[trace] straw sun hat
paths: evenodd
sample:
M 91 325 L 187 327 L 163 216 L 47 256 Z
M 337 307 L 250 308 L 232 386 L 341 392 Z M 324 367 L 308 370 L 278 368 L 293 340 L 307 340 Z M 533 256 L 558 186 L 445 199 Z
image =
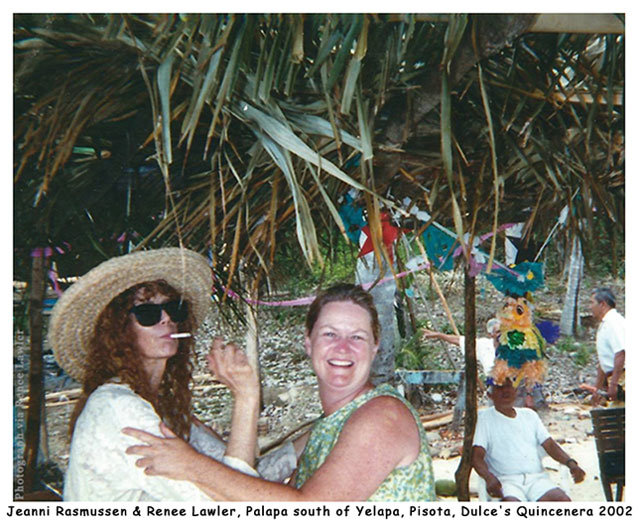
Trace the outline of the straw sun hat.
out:
M 82 382 L 88 362 L 88 345 L 98 317 L 111 300 L 129 288 L 139 283 L 163 279 L 174 288 L 187 300 L 198 325 L 202 323 L 211 304 L 212 273 L 207 261 L 202 255 L 190 250 L 178 248 L 164 248 L 155 250 L 136 252 L 107 260 L 91 270 L 69 287 L 55 305 L 52 311 L 48 335 L 57 362 L 73 378 Z

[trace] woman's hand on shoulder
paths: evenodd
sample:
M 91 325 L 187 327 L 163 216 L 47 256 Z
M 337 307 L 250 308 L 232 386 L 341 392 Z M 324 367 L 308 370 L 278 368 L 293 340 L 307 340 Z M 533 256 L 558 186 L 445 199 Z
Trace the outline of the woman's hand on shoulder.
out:
M 123 429 L 122 433 L 140 440 L 143 444 L 131 446 L 126 450 L 126 454 L 139 456 L 135 463 L 138 467 L 143 468 L 146 475 L 160 475 L 177 480 L 188 480 L 198 458 L 200 454 L 186 442 L 175 435 L 165 424 L 161 422 L 160 429 L 163 436 L 159 437 L 138 429 L 128 427 Z

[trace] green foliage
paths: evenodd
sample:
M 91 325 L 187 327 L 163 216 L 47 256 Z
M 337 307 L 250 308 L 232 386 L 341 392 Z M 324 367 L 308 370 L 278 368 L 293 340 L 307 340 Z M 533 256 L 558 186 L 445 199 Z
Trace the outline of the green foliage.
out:
M 568 354 L 573 357 L 573 361 L 576 366 L 581 368 L 586 366 L 589 362 L 592 355 L 595 351 L 593 345 L 577 341 L 572 337 L 562 337 L 555 343 L 555 347 L 559 352 Z
M 610 224 L 602 220 L 594 220 L 595 230 L 595 234 L 593 239 L 589 246 L 591 252 L 591 256 L 587 258 L 587 262 L 593 271 L 594 276 L 603 278 L 610 276 L 623 279 L 625 278 L 625 232 L 619 228 L 612 227 Z
M 598 219 L 617 229 L 624 227 L 624 34 L 548 34 L 528 31 L 534 15 L 464 14 L 453 16 L 341 14 L 21 14 L 14 16 L 14 164 L 16 247 L 14 268 L 21 272 L 33 246 L 71 243 L 74 255 L 57 261 L 60 273 L 78 274 L 125 248 L 116 241 L 124 232 L 134 248 L 182 244 L 202 252 L 214 248 L 216 271 L 230 273 L 232 287 L 241 287 L 242 270 L 261 272 L 276 280 L 276 271 L 304 277 L 307 287 L 345 278 L 356 258 L 339 259 L 321 252 L 322 236 L 339 221 L 336 203 L 347 187 L 357 188 L 375 226 L 374 205 L 403 207 L 404 197 L 429 208 L 434 220 L 461 233 L 486 231 L 496 222 L 535 219 L 532 230 L 544 240 L 568 200 L 573 208 L 567 225 L 586 239 L 595 233 Z M 612 271 L 617 274 L 625 260 L 613 258 Z M 305 261 L 318 264 L 305 273 Z M 598 96 L 608 103 L 587 103 Z
M 624 224 L 619 222 L 612 224 L 601 217 L 594 217 L 592 228 L 589 228 L 588 237 L 584 231 L 581 237 L 583 253 L 585 260 L 585 272 L 599 280 L 611 277 L 625 279 L 625 237 Z M 562 230 L 556 234 L 543 252 L 546 275 L 559 274 L 565 272 L 565 265 L 569 263 L 571 248 L 572 236 L 568 231 Z M 555 284 L 559 286 L 565 286 L 565 280 L 561 279 Z M 616 198 L 624 202 L 624 196 L 620 193 Z M 547 288 L 551 286 L 547 282 Z
M 568 353 L 572 352 L 575 348 L 576 342 L 574 338 L 569 336 L 570 337 L 561 337 L 555 344 L 555 346 L 559 352 Z
M 294 246 L 278 253 L 275 264 L 276 280 L 281 280 L 288 291 L 294 296 L 298 296 L 315 291 L 320 287 L 324 287 L 339 282 L 353 282 L 357 261 L 357 249 L 340 235 L 334 235 L 332 239 L 330 233 L 326 233 L 321 236 L 320 252 L 322 257 L 320 262 L 314 263 L 311 267 L 302 260 L 298 249 Z
M 442 351 L 437 350 L 440 343 L 435 344 L 423 342 L 421 329 L 418 329 L 413 336 L 403 341 L 401 345 L 396 352 L 395 361 L 397 368 L 419 370 L 441 370 L 448 369 L 444 364 L 445 360 L 442 356 Z
M 269 309 L 270 318 L 279 328 L 286 329 L 292 326 L 303 326 L 306 313 L 306 308 L 294 307 L 274 307 Z
M 580 344 L 575 354 L 574 361 L 575 365 L 579 367 L 585 367 L 589 362 L 590 358 L 594 351 L 595 350 L 584 344 Z

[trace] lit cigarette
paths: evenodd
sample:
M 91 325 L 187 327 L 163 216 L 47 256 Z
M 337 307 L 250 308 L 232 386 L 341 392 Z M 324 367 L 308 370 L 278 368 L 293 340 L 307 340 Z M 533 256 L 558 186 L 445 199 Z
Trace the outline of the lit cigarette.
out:
M 187 338 L 192 336 L 191 333 L 183 332 L 185 333 L 174 333 L 170 335 L 170 338 Z

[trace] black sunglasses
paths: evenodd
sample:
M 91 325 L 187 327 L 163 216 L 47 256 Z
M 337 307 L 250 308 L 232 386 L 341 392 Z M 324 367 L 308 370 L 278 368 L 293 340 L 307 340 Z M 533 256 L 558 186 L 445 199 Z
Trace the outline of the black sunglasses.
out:
M 176 323 L 182 322 L 186 320 L 188 315 L 188 306 L 186 302 L 174 300 L 162 304 L 146 303 L 135 306 L 130 309 L 129 313 L 133 313 L 141 326 L 149 327 L 159 323 L 162 317 L 162 310 L 166 311 L 172 321 Z

